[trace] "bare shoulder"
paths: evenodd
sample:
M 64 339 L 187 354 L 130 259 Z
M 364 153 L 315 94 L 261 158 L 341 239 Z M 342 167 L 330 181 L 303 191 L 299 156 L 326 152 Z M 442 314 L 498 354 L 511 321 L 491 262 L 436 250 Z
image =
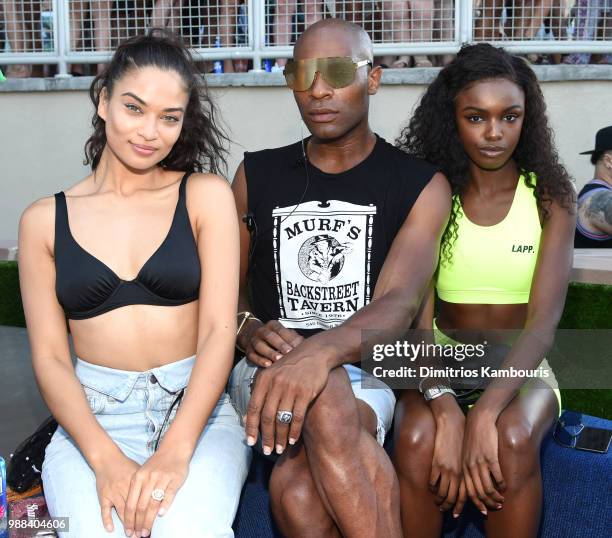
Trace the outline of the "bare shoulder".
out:
M 450 184 L 448 180 L 445 175 L 441 172 L 436 172 L 432 177 L 426 188 L 438 195 L 443 196 L 445 199 L 451 196 L 451 189 Z
M 228 197 L 228 195 L 232 197 L 230 184 L 227 179 L 215 174 L 207 173 L 195 173 L 190 176 L 188 184 L 188 197 L 197 200 L 198 204 L 208 201 L 214 203 L 215 199 Z
M 577 210 L 577 203 L 575 199 L 570 200 L 567 207 L 564 207 L 559 201 L 554 199 L 547 205 L 548 217 L 544 223 L 544 227 L 548 222 L 569 224 L 574 227 L 575 225 Z
M 54 236 L 55 208 L 55 201 L 53 195 L 39 199 L 28 206 L 23 212 L 20 219 L 19 230 L 19 241 L 21 246 L 23 241 L 32 242 L 42 242 L 49 246 Z
M 47 233 L 52 237 L 51 233 L 54 229 L 55 213 L 55 199 L 53 195 L 38 199 L 27 207 L 21 215 L 20 224 L 20 230 L 28 230 L 32 228 L 42 233 Z M 87 194 L 87 189 L 92 175 L 90 175 L 82 179 L 63 191 L 68 196 L 79 196 Z
M 53 196 L 48 196 L 35 201 L 28 206 L 23 212 L 21 216 L 21 226 L 25 226 L 29 227 L 36 226 L 43 226 L 47 225 L 54 220 L 55 214 L 55 200 Z
M 427 212 L 437 212 L 444 214 L 450 212 L 451 200 L 452 191 L 449 182 L 443 173 L 436 172 L 421 192 L 418 198 L 414 208 L 418 212 L 426 211 Z

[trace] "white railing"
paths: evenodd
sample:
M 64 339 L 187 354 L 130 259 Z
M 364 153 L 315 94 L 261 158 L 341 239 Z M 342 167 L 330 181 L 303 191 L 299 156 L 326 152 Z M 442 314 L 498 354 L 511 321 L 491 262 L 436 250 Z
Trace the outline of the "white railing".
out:
M 164 26 L 179 34 L 201 60 L 239 59 L 252 60 L 253 70 L 261 70 L 265 58 L 290 58 L 295 39 L 305 26 L 322 17 L 338 16 L 362 24 L 372 38 L 376 56 L 440 55 L 456 53 L 462 43 L 485 40 L 503 46 L 516 53 L 612 53 L 612 3 L 608 0 L 352 0 L 31 0 L 3 0 L 0 16 L 5 40 L 0 45 L 0 64 L 58 64 L 58 76 L 67 76 L 70 64 L 99 63 L 107 62 L 116 44 L 129 36 L 145 32 L 147 28 Z

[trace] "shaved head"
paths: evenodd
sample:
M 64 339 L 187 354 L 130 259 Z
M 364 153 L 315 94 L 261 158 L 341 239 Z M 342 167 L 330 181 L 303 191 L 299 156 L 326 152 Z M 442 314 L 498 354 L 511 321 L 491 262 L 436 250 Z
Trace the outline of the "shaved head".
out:
M 355 59 L 364 59 L 373 60 L 373 55 L 371 39 L 365 30 L 359 25 L 336 18 L 329 18 L 320 20 L 311 26 L 300 35 L 294 47 L 294 59 L 303 59 L 311 57 L 351 56 Z

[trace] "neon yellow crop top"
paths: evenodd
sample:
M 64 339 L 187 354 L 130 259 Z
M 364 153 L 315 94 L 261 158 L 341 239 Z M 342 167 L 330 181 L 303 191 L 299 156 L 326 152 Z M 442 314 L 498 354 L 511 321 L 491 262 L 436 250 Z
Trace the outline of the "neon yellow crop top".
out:
M 458 235 L 452 249 L 452 258 L 450 262 L 440 263 L 436 286 L 439 297 L 444 301 L 452 303 L 475 304 L 516 304 L 528 302 L 532 280 L 539 248 L 541 226 L 534 191 L 525 184 L 522 174 L 519 179 L 511 207 L 505 218 L 498 224 L 491 226 L 481 226 L 471 222 L 463 212 L 459 199 L 455 197 L 453 201 L 458 207 Z

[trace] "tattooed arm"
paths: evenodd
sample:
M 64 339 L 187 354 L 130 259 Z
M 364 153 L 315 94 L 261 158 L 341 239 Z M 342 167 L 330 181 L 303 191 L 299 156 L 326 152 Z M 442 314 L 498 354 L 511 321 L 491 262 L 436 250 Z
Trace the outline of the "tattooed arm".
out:
M 595 231 L 599 233 L 612 234 L 612 190 L 602 190 L 597 191 L 586 198 L 583 202 L 579 204 L 579 215 L 583 224 L 586 224 Z

